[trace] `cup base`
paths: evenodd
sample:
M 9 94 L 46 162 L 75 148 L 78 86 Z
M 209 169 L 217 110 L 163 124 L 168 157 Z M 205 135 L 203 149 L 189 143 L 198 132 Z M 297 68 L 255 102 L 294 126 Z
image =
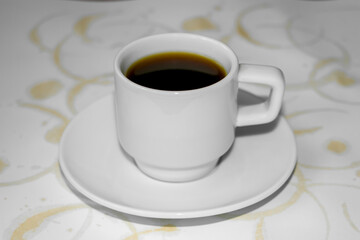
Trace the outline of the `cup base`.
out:
M 150 177 L 161 181 L 179 183 L 184 182 L 188 182 L 192 181 L 197 180 L 209 174 L 215 167 L 217 165 L 218 159 L 216 159 L 208 163 L 197 167 L 191 168 L 176 169 L 162 168 L 155 167 L 144 164 L 137 162 L 136 163 L 139 169 L 144 173 Z

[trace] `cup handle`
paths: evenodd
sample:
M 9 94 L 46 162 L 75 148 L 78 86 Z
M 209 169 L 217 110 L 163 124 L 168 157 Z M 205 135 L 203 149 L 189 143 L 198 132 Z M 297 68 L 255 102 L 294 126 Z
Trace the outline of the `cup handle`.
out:
M 285 82 L 283 74 L 281 70 L 277 68 L 269 66 L 258 65 L 244 64 L 240 64 L 240 67 L 238 75 L 238 82 L 262 84 L 270 86 L 271 88 L 269 96 L 265 102 L 254 105 L 241 107 L 238 111 L 237 118 L 236 126 L 238 127 L 268 123 L 274 120 L 278 115 L 280 111 L 285 87 Z

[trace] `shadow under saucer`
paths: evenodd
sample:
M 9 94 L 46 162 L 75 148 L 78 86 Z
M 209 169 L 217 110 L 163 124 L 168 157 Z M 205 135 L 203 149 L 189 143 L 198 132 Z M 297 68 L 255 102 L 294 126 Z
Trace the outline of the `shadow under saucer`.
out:
M 155 218 L 138 216 L 122 212 L 120 212 L 97 203 L 84 195 L 71 185 L 71 183 L 67 180 L 62 171 L 61 170 L 61 174 L 65 182 L 68 187 L 83 203 L 96 210 L 102 213 L 111 217 L 116 218 L 123 221 L 128 221 L 139 224 L 148 225 L 160 226 L 169 225 L 173 225 L 179 227 L 194 226 L 198 226 L 217 223 L 218 222 L 226 221 L 238 218 L 249 213 L 257 210 L 271 201 L 279 195 L 286 187 L 289 183 L 292 178 L 293 172 L 285 183 L 276 191 L 272 194 L 266 198 L 256 203 L 244 208 L 230 212 L 216 215 L 212 216 L 191 218 L 181 219 L 177 219 Z

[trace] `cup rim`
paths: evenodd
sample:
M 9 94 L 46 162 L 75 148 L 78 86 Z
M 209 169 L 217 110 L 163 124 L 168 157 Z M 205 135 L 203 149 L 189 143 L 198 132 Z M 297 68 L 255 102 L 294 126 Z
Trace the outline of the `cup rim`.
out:
M 181 96 L 186 95 L 199 94 L 209 90 L 214 89 L 220 88 L 232 79 L 238 68 L 239 64 L 238 59 L 233 50 L 227 45 L 215 39 L 201 35 L 188 33 L 162 33 L 148 36 L 138 39 L 130 43 L 117 52 L 115 57 L 114 66 L 114 70 L 116 75 L 120 76 L 120 79 L 128 86 L 136 90 L 143 91 L 160 95 L 166 95 Z M 214 45 L 218 45 L 218 47 L 223 48 L 224 52 L 226 53 L 231 65 L 229 70 L 224 78 L 217 82 L 213 84 L 200 88 L 188 90 L 174 91 L 166 90 L 162 90 L 146 87 L 135 83 L 126 77 L 124 73 L 120 69 L 120 59 L 123 54 L 135 45 L 143 41 L 156 38 L 165 38 L 163 37 L 172 38 L 191 38 L 212 43 Z M 115 78 L 115 82 L 116 81 L 120 80 Z

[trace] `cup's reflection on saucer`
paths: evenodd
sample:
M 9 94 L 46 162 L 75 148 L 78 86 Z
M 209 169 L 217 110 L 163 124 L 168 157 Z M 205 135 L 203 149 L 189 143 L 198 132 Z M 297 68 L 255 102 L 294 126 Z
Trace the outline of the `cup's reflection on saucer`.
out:
M 235 53 L 223 43 L 212 39 L 197 35 L 181 33 L 171 33 L 152 36 L 137 40 L 124 47 L 117 55 L 114 63 L 115 75 L 115 114 L 118 139 L 121 146 L 135 161 L 139 169 L 150 177 L 167 182 L 183 182 L 192 181 L 205 176 L 214 169 L 220 157 L 229 150 L 235 139 L 235 128 L 239 127 L 269 123 L 276 118 L 280 110 L 284 89 L 284 80 L 281 71 L 275 67 L 244 64 L 239 64 Z M 238 82 L 242 82 L 268 85 L 271 89 L 271 93 L 265 102 L 250 106 L 239 106 L 237 102 Z

